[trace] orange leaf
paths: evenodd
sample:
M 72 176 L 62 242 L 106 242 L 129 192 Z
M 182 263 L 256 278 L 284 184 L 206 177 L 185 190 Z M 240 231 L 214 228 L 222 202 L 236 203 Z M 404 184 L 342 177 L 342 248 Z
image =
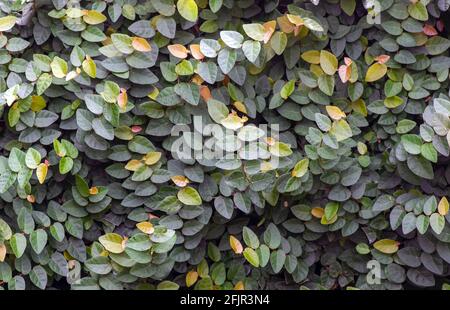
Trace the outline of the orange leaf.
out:
M 289 20 L 286 15 L 284 15 L 279 17 L 278 16 L 277 21 L 279 26 L 282 32 L 287 33 L 287 34 L 293 32 L 295 28 L 295 24 L 294 26 Z
M 320 219 L 324 214 L 324 209 L 320 207 L 314 207 L 313 209 L 312 207 L 311 213 L 313 216 Z
M 90 188 L 89 191 L 90 195 L 94 195 L 98 194 L 98 188 L 94 186 Z
M 147 40 L 143 38 L 138 37 L 134 37 L 132 41 L 132 47 L 137 51 L 143 52 L 147 52 L 151 51 L 151 47 Z
M 264 23 L 263 26 L 265 31 L 264 36 L 264 40 L 263 40 L 265 44 L 269 41 L 273 34 L 275 30 L 276 26 L 276 21 L 274 20 Z
M 347 66 L 349 66 L 353 63 L 352 59 L 348 57 L 344 57 L 344 61 Z
M 245 290 L 244 284 L 243 281 L 240 281 L 236 283 L 234 287 L 234 290 Z
M 375 60 L 380 64 L 384 64 L 389 61 L 390 57 L 389 55 L 380 55 L 376 57 Z
M 190 287 L 196 283 L 198 279 L 198 273 L 196 271 L 192 270 L 193 271 L 189 271 L 186 275 L 186 283 L 187 287 Z
M 211 93 L 209 89 L 206 85 L 202 85 L 200 89 L 200 94 L 204 101 L 207 102 L 210 98 L 211 100 L 212 96 Z
M 229 239 L 230 245 L 235 254 L 241 254 L 243 251 L 243 247 L 241 243 L 238 239 L 231 235 L 230 235 Z
M 31 203 L 34 203 L 36 201 L 35 196 L 30 194 L 31 195 L 27 195 L 27 201 Z
M 189 179 L 184 176 L 183 176 L 177 175 L 179 176 L 175 176 L 171 177 L 171 179 L 176 185 L 180 187 L 185 187 L 188 183 L 189 185 Z
M 126 107 L 128 100 L 127 93 L 125 89 L 123 88 L 121 88 L 120 93 L 117 99 L 118 104 L 120 108 L 124 110 Z
M 190 47 L 190 51 L 193 57 L 198 60 L 202 60 L 205 56 L 203 54 L 200 50 L 200 45 L 198 44 L 191 44 Z
M 431 25 L 429 24 L 425 24 L 423 28 L 424 35 L 425 34 L 429 36 L 434 36 L 438 34 L 437 30 Z
M 175 44 L 173 45 L 169 45 L 168 48 L 169 52 L 174 56 L 178 58 L 183 59 L 187 57 L 188 55 L 188 50 L 183 45 L 179 44 Z
M 334 120 L 339 120 L 346 117 L 346 115 L 339 107 L 333 106 L 326 106 L 326 110 L 329 116 Z
M 141 223 L 137 223 L 136 226 L 138 229 L 144 233 L 148 234 L 152 234 L 154 232 L 154 228 L 152 223 L 148 222 L 139 222 Z
M 338 70 L 338 73 L 340 78 L 343 83 L 345 83 L 350 79 L 351 73 L 351 67 L 348 65 L 341 65 Z

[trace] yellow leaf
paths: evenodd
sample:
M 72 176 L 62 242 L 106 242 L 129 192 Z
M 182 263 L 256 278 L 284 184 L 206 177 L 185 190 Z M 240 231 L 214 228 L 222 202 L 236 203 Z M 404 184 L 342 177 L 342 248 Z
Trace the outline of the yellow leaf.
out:
M 225 118 L 221 120 L 221 123 L 225 128 L 233 130 L 236 130 L 242 127 L 243 127 L 244 124 L 246 120 L 245 118 L 241 118 L 235 113 L 232 112 Z
M 342 141 L 348 138 L 352 137 L 353 134 L 351 128 L 347 122 L 343 119 L 338 120 L 333 122 L 331 130 L 329 132 L 334 135 L 338 142 Z
M 13 16 L 10 15 L 10 16 L 1 17 L 0 20 L 0 32 L 7 31 L 11 29 L 15 24 L 17 20 L 17 17 Z
M 170 53 L 174 56 L 178 58 L 183 59 L 187 57 L 188 55 L 188 50 L 183 45 L 179 44 L 172 44 L 174 45 L 170 45 L 167 47 Z
M 264 172 L 270 171 L 274 169 L 273 165 L 268 161 L 262 161 L 260 165 L 260 168 L 261 172 L 266 173 Z
M 4 262 L 4 260 L 6 256 L 6 246 L 2 243 L 0 243 L 0 262 Z
M 446 196 L 442 197 L 438 205 L 438 211 L 440 215 L 445 216 L 449 211 L 449 203 L 446 197 L 444 197 Z
M 337 215 L 335 215 L 329 220 L 327 220 L 325 216 L 326 215 L 322 216 L 321 220 L 321 224 L 324 225 L 330 225 L 334 223 L 335 221 L 336 223 L 337 217 L 338 219 Z
M 326 74 L 331 75 L 335 74 L 338 68 L 338 61 L 335 55 L 327 51 L 323 50 L 321 51 L 320 52 L 320 65 L 322 69 Z
M 46 107 L 46 103 L 45 99 L 41 96 L 33 95 L 32 97 L 32 101 L 30 109 L 34 112 L 38 112 L 45 108 Z
M 131 171 L 137 171 L 141 166 L 142 168 L 143 164 L 140 160 L 132 159 L 126 164 L 125 169 Z
M 308 63 L 313 64 L 320 64 L 320 52 L 317 50 L 310 50 L 301 54 L 301 58 Z
M 310 66 L 310 70 L 317 78 L 325 74 L 320 65 L 312 64 Z
M 289 21 L 293 24 L 297 26 L 303 25 L 304 24 L 304 20 L 299 16 L 291 14 L 287 14 L 287 17 Z
M 148 234 L 152 234 L 154 231 L 154 227 L 152 223 L 145 221 L 146 222 L 141 222 L 136 224 L 136 227 L 141 231 L 144 233 Z
M 99 237 L 99 241 L 104 247 L 107 251 L 111 253 L 118 254 L 122 253 L 124 250 L 124 239 L 119 234 L 115 233 L 108 233 L 104 235 Z
M 383 239 L 374 243 L 374 248 L 383 253 L 388 254 L 392 254 L 397 252 L 399 247 L 399 242 L 394 240 L 388 239 Z
M 315 217 L 321 219 L 323 217 L 324 213 L 324 209 L 320 207 L 315 207 L 311 209 L 311 214 Z
M 178 11 L 183 18 L 191 22 L 195 22 L 198 18 L 198 8 L 197 3 L 193 0 L 178 0 L 176 5 L 178 10 Z
M 363 142 L 358 142 L 357 145 L 357 149 L 359 154 L 361 155 L 365 155 L 367 152 L 367 148 L 366 144 L 362 143 Z
M 94 61 L 92 60 L 90 56 L 86 56 L 86 59 L 83 61 L 82 66 L 83 70 L 92 78 L 95 78 L 96 76 L 96 65 Z
M 151 99 L 156 100 L 156 98 L 157 98 L 159 94 L 159 90 L 155 87 L 154 87 L 152 92 L 148 94 L 148 97 Z
M 240 281 L 236 283 L 234 287 L 234 290 L 245 290 L 244 284 L 243 281 Z
M 134 36 L 132 42 L 132 46 L 136 51 L 143 52 L 147 52 L 151 51 L 151 46 L 145 38 L 135 37 Z
M 91 195 L 95 195 L 99 193 L 97 192 L 99 192 L 97 187 L 94 186 L 89 189 L 89 194 Z
M 346 115 L 339 107 L 335 106 L 326 106 L 326 110 L 329 116 L 334 120 L 339 120 L 346 117 Z
M 243 251 L 243 247 L 241 243 L 238 239 L 231 235 L 230 235 L 229 239 L 230 245 L 235 254 L 241 254 Z
M 66 16 L 70 18 L 79 18 L 86 14 L 86 11 L 81 10 L 80 8 L 73 7 L 66 9 Z
M 240 101 L 235 101 L 233 104 L 233 105 L 238 111 L 243 113 L 246 114 L 247 114 L 247 109 L 245 105 Z
M 102 23 L 107 19 L 105 15 L 95 10 L 87 10 L 83 16 L 83 20 L 88 24 L 92 25 L 96 25 Z
M 48 170 L 48 165 L 44 163 L 40 163 L 36 169 L 36 173 L 38 180 L 40 184 L 43 184 L 46 178 Z
M 378 80 L 382 78 L 387 72 L 387 67 L 385 64 L 375 63 L 368 68 L 365 78 L 365 81 L 368 82 L 373 82 Z
M 353 111 L 354 111 L 364 116 L 365 118 L 367 115 L 367 108 L 365 103 L 363 99 L 360 98 L 351 104 Z
M 392 96 L 384 99 L 384 105 L 388 108 L 395 108 L 403 104 L 404 100 L 401 97 L 397 96 Z
M 179 176 L 175 176 L 171 177 L 171 179 L 176 185 L 180 187 L 185 187 L 188 183 L 189 185 L 189 179 L 184 176 L 178 175 Z
M 189 271 L 186 275 L 186 283 L 187 287 L 190 287 L 196 283 L 198 279 L 198 273 L 196 271 L 192 270 L 193 271 Z
M 149 152 L 144 156 L 144 160 L 146 165 L 153 165 L 157 163 L 160 159 L 162 154 L 160 153 L 162 152 Z

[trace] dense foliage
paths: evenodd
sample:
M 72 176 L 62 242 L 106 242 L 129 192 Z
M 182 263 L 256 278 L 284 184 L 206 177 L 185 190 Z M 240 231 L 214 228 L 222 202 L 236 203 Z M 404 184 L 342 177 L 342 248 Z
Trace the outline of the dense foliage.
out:
M 319 1 L 245 0 L 11 0 L 0 3 L 0 289 L 174 289 L 186 287 L 198 289 L 402 289 L 414 287 L 446 288 L 450 271 L 449 159 L 450 100 L 449 95 L 450 41 L 446 29 L 450 0 L 323 0 Z

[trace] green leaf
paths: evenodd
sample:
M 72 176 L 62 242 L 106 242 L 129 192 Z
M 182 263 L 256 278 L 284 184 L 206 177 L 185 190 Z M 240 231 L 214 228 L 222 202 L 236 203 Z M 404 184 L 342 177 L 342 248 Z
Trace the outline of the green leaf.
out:
M 235 49 L 241 48 L 244 37 L 239 33 L 235 31 L 229 31 L 225 30 L 220 32 L 220 37 L 225 44 L 229 47 Z
M 82 196 L 83 197 L 87 198 L 90 195 L 88 183 L 80 176 L 77 174 L 75 177 L 76 187 L 78 191 Z
M 339 142 L 349 138 L 353 135 L 352 131 L 349 125 L 346 120 L 342 119 L 339 120 L 335 121 L 334 121 L 331 128 L 330 133 L 335 136 L 336 140 Z
M 36 254 L 40 254 L 43 250 L 47 243 L 47 233 L 42 229 L 37 229 L 31 233 L 29 238 L 30 242 L 32 248 Z
M 421 153 L 422 140 L 420 136 L 413 134 L 406 134 L 401 136 L 401 141 L 403 146 L 407 152 L 411 154 L 416 155 Z
M 245 226 L 243 228 L 242 234 L 243 232 L 243 238 L 246 245 L 251 248 L 256 249 L 258 248 L 260 244 L 258 236 L 249 228 Z
M 65 174 L 71 171 L 73 167 L 74 163 L 72 158 L 68 157 L 64 157 L 60 160 L 59 165 L 59 171 L 61 174 Z
M 256 61 L 261 51 L 261 46 L 260 42 L 251 40 L 248 40 L 244 42 L 242 46 L 242 50 L 246 58 L 252 63 Z
M 444 216 L 443 216 L 438 213 L 432 213 L 429 219 L 431 228 L 432 228 L 435 233 L 439 235 L 443 230 L 445 226 L 445 220 Z
M 259 41 L 263 41 L 265 36 L 265 30 L 262 24 L 254 23 L 252 24 L 244 24 L 243 27 L 244 30 L 247 35 L 248 36 L 254 40 Z
M 339 203 L 335 202 L 331 202 L 327 203 L 324 210 L 324 214 L 325 218 L 327 221 L 331 221 L 336 215 L 338 211 L 339 207 Z
M 420 1 L 418 1 L 414 3 L 410 3 L 408 6 L 408 11 L 411 17 L 412 17 L 420 21 L 424 21 L 428 20 L 428 13 L 427 9 L 424 4 Z
M 438 157 L 438 156 L 437 152 L 432 143 L 426 143 L 421 145 L 421 155 L 426 159 L 434 163 L 437 163 Z
M 0 218 L 0 239 L 3 240 L 8 240 L 10 239 L 12 235 L 12 231 L 10 227 L 4 220 Z
M 25 163 L 28 168 L 32 169 L 36 169 L 40 163 L 41 161 L 41 157 L 40 153 L 36 150 L 32 148 L 29 148 L 26 153 L 25 159 Z
M 178 191 L 177 196 L 178 200 L 184 204 L 190 206 L 201 205 L 202 201 L 202 200 L 197 190 L 191 187 L 186 187 Z
M 274 33 L 270 41 L 270 45 L 274 51 L 277 55 L 281 55 L 284 51 L 287 45 L 287 37 L 285 33 L 277 31 L 277 32 Z M 256 40 L 256 39 L 252 37 L 252 38 Z
M 286 255 L 283 250 L 279 249 L 281 250 L 274 251 L 271 253 L 270 258 L 270 262 L 274 273 L 279 273 L 283 267 L 286 259 Z
M 12 147 L 8 160 L 8 164 L 10 169 L 14 172 L 19 172 L 25 165 L 25 153 L 17 148 L 15 146 L 13 149 Z
M 450 40 L 439 36 L 434 36 L 430 38 L 429 38 L 426 43 L 425 45 L 427 50 L 430 55 L 438 55 L 443 53 L 449 49 L 450 47 Z
M 243 254 L 243 255 L 248 262 L 252 265 L 257 268 L 259 267 L 259 259 L 258 255 L 255 251 L 254 249 L 248 247 L 244 249 Z
M 27 243 L 26 239 L 24 235 L 19 233 L 17 233 L 13 235 L 10 240 L 10 245 L 13 252 L 16 257 L 19 258 L 22 256 L 26 248 L 27 244 Z
M 43 267 L 39 265 L 35 265 L 37 266 L 34 266 L 30 273 L 30 279 L 33 284 L 42 290 L 44 290 L 46 287 L 48 279 L 47 273 Z
M 270 223 L 267 228 L 263 235 L 264 239 L 264 243 L 271 249 L 276 249 L 280 246 L 281 242 L 281 235 L 277 227 L 272 223 Z
M 213 99 L 209 99 L 207 102 L 208 110 L 209 114 L 213 120 L 217 123 L 221 123 L 221 121 L 227 117 L 229 113 L 229 111 L 225 104 L 217 100 Z

